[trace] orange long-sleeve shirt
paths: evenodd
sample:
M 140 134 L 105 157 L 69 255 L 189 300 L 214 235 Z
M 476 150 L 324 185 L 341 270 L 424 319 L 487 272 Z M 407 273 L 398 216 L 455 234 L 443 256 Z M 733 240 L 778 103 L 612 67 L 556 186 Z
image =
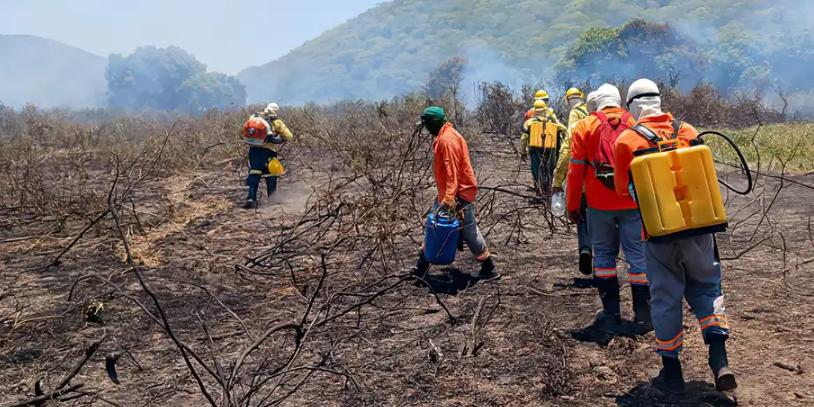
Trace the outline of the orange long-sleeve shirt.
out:
M 447 123 L 441 129 L 433 144 L 433 170 L 438 192 L 438 201 L 454 207 L 458 197 L 468 202 L 474 202 L 477 195 L 477 182 L 472 165 L 467 144 L 465 140 L 451 124 Z
M 618 194 L 629 197 L 630 167 L 636 151 L 643 149 L 650 148 L 655 146 L 635 131 L 628 129 L 620 135 L 615 144 L 615 158 L 614 177 L 615 187 Z M 664 140 L 673 137 L 673 115 L 668 113 L 646 117 L 639 120 L 638 124 L 642 124 Z M 678 139 L 682 141 L 682 145 L 689 145 L 690 141 L 698 137 L 698 132 L 693 126 L 682 122 L 679 132 Z
M 567 181 L 567 210 L 573 212 L 579 209 L 581 201 L 581 195 L 584 188 L 588 207 L 601 210 L 624 210 L 636 208 L 636 203 L 629 197 L 619 196 L 616 191 L 605 186 L 601 181 L 596 178 L 596 172 L 591 163 L 595 162 L 601 135 L 600 130 L 602 123 L 597 117 L 591 115 L 579 121 L 572 132 L 571 147 L 571 161 L 569 165 Z M 602 109 L 602 112 L 608 117 L 609 121 L 620 120 L 626 111 L 620 107 Z M 629 126 L 633 124 L 632 118 L 629 123 Z

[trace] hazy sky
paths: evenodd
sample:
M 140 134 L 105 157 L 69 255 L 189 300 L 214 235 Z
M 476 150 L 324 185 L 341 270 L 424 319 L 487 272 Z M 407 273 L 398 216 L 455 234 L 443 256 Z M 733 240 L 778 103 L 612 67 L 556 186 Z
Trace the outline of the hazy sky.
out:
M 130 54 L 137 46 L 148 45 L 162 46 L 177 45 L 193 54 L 213 70 L 233 74 L 246 67 L 269 62 L 326 30 L 359 14 L 383 0 L 233 0 L 188 0 L 0 0 L 0 34 L 30 34 L 60 41 L 103 56 L 113 53 Z

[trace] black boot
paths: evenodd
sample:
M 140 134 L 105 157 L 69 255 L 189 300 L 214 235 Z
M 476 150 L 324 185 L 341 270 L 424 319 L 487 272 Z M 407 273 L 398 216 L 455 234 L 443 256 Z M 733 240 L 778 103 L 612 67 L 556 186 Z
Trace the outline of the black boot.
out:
M 501 277 L 500 273 L 496 269 L 492 258 L 489 257 L 481 263 L 481 268 L 478 275 L 478 279 L 483 282 L 492 281 L 500 279 Z
M 620 293 L 618 279 L 615 277 L 611 279 L 594 279 L 602 302 L 604 314 L 608 316 L 615 316 L 617 317 L 621 314 L 620 309 Z
M 592 325 L 582 329 L 572 332 L 572 335 L 575 339 L 586 342 L 594 342 L 605 347 L 612 338 L 620 333 L 621 329 L 621 323 L 619 299 L 619 287 L 617 278 L 609 279 L 601 279 L 595 278 L 595 285 L 597 286 L 603 306 L 603 311 L 599 313 Z
M 653 329 L 650 302 L 650 293 L 649 286 L 631 285 L 633 304 L 633 308 L 635 316 L 634 323 L 635 321 L 634 333 L 637 335 L 644 335 L 654 330 Z
M 412 275 L 418 279 L 424 279 L 430 267 L 430 263 L 426 259 L 423 250 L 420 250 L 417 262 L 415 266 L 411 270 Z
M 720 334 L 708 334 L 707 341 L 709 345 L 709 365 L 712 370 L 715 380 L 716 391 L 729 391 L 734 390 L 737 386 L 734 373 L 728 368 L 728 359 L 725 344 L 728 336 Z
M 583 275 L 590 276 L 593 271 L 593 261 L 592 254 L 590 250 L 581 250 L 579 257 L 579 270 Z
M 659 390 L 665 393 L 675 395 L 679 395 L 684 393 L 686 389 L 681 366 L 680 360 L 677 358 L 662 356 L 662 361 L 663 367 L 657 377 L 652 380 L 652 385 Z
M 256 206 L 256 201 L 251 199 L 247 199 L 247 200 L 243 206 L 243 209 L 254 209 L 258 206 Z

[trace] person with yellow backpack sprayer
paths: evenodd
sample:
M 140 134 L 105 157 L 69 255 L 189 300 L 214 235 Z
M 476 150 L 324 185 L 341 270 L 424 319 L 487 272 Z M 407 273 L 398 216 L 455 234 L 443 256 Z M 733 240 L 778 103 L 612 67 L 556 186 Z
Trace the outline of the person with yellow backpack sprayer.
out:
M 558 157 L 557 153 L 563 137 L 566 127 L 559 123 L 553 115 L 545 102 L 538 99 L 534 104 L 535 116 L 525 122 L 521 136 L 521 160 L 526 161 L 530 156 L 530 163 L 535 189 L 542 195 L 547 195 L 550 191 L 553 174 Z
M 566 135 L 561 145 L 558 161 L 554 172 L 553 189 L 553 193 L 562 193 L 567 171 L 571 157 L 571 145 L 572 133 L 578 122 L 588 116 L 589 114 L 585 96 L 583 92 L 577 88 L 572 87 L 566 91 L 565 98 L 568 104 L 570 111 Z M 587 208 L 584 193 L 582 199 L 581 211 L 583 215 L 583 220 L 577 224 L 578 240 L 579 265 L 578 270 L 585 275 L 591 275 L 593 271 L 591 241 L 585 214 Z
M 248 196 L 243 208 L 248 209 L 254 209 L 257 205 L 257 192 L 261 178 L 266 178 L 267 196 L 271 197 L 277 188 L 277 178 L 284 174 L 284 169 L 278 157 L 278 150 L 281 145 L 293 139 L 293 135 L 283 121 L 278 118 L 279 106 L 275 103 L 270 103 L 263 111 L 251 115 L 243 127 L 243 137 L 244 143 L 249 145 L 248 155 L 249 173 L 246 181 L 248 188 Z
M 626 104 L 638 123 L 618 137 L 615 148 L 615 188 L 619 194 L 636 198 L 642 216 L 646 238 L 645 257 L 651 294 L 652 317 L 656 336 L 657 351 L 661 356 L 663 368 L 653 380 L 654 387 L 668 394 L 681 394 L 686 390 L 679 356 L 683 340 L 683 298 L 685 298 L 699 322 L 704 340 L 709 347 L 709 362 L 717 391 L 728 391 L 737 388 L 736 378 L 729 368 L 725 343 L 730 333 L 721 286 L 722 273 L 715 254 L 714 233 L 725 229 L 727 220 L 711 152 L 700 137 L 709 133 L 725 136 L 714 132 L 699 134 L 693 127 L 662 111 L 658 86 L 650 80 L 640 79 L 630 85 Z M 743 156 L 738 149 L 739 156 L 749 175 Z M 753 183 L 748 175 L 749 190 Z

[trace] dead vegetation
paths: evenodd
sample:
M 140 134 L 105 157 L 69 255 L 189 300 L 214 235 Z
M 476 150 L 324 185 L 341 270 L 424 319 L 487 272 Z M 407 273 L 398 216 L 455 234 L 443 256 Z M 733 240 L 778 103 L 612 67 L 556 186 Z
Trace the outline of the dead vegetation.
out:
M 478 126 L 500 133 L 514 125 L 504 118 L 523 113 L 506 88 L 484 88 L 495 100 L 458 124 L 468 137 L 481 184 L 480 223 L 508 279 L 484 286 L 470 277 L 467 252 L 458 256 L 461 270 L 449 268 L 416 285 L 407 275 L 421 241 L 421 220 L 433 198 L 430 137 L 413 126 L 426 100 L 415 96 L 380 104 L 356 103 L 290 109 L 281 114 L 298 137 L 283 153 L 289 172 L 281 185 L 280 201 L 268 200 L 254 213 L 235 208 L 243 195 L 243 152 L 235 133 L 246 113 L 211 112 L 197 119 L 120 117 L 81 121 L 31 109 L 0 114 L 0 225 L 0 358 L 4 405 L 159 405 L 267 406 L 280 405 L 653 405 L 649 395 L 627 390 L 646 379 L 643 368 L 656 365 L 647 339 L 617 338 L 606 350 L 574 342 L 565 331 L 588 323 L 596 308 L 594 291 L 581 289 L 571 280 L 573 235 L 527 187 L 531 181 L 510 140 L 499 134 L 478 134 Z M 735 302 L 735 325 L 765 324 L 780 302 L 802 322 L 785 330 L 787 336 L 811 327 L 810 307 L 799 304 L 814 293 L 814 280 L 805 271 L 814 251 L 806 197 L 814 197 L 806 177 L 784 173 L 789 156 L 765 154 L 755 167 L 759 187 L 748 197 L 729 196 L 733 225 L 720 239 Z M 767 291 L 784 297 L 741 302 L 756 258 L 763 258 Z M 796 367 L 800 387 L 812 382 L 804 373 L 809 360 L 779 360 L 794 353 L 782 353 L 774 365 Z M 759 345 L 745 335 L 738 357 Z M 786 405 L 777 400 L 746 395 L 762 405 Z M 793 338 L 780 344 L 794 350 L 806 344 Z M 727 175 L 736 186 L 743 181 L 736 171 Z M 800 401 L 814 396 L 798 390 Z M 770 374 L 753 382 L 775 380 Z

